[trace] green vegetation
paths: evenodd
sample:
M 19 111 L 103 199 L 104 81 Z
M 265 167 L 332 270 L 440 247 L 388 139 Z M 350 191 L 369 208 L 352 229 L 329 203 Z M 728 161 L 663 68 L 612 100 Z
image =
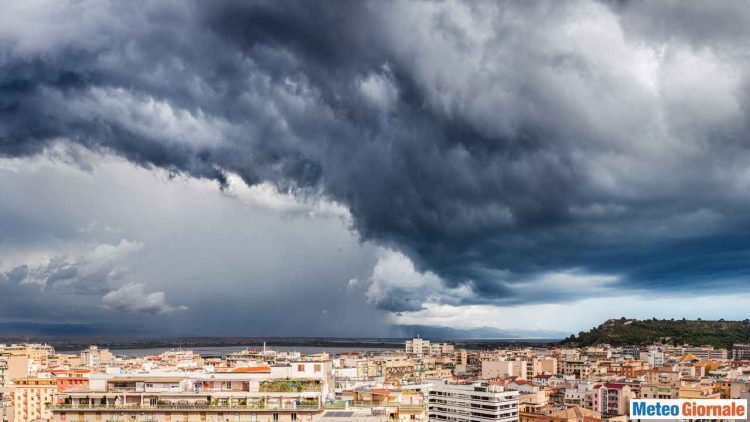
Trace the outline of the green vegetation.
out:
M 282 380 L 276 380 L 262 381 L 260 384 L 260 392 L 299 392 L 320 391 L 321 387 L 319 383 L 312 381 L 286 379 Z
M 636 320 L 621 318 L 609 320 L 587 332 L 580 332 L 578 336 L 572 335 L 560 343 L 573 346 L 588 346 L 607 343 L 614 346 L 629 345 L 643 345 L 661 342 L 665 344 L 681 345 L 686 344 L 693 346 L 711 345 L 718 348 L 729 348 L 735 343 L 750 343 L 750 320 L 746 319 L 742 321 L 726 321 L 722 319 L 717 321 L 691 320 L 659 320 L 655 318 L 647 320 Z

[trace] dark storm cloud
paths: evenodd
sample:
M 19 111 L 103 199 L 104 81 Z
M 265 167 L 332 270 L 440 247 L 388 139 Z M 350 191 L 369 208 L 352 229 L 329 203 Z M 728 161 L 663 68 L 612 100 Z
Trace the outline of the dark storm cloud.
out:
M 267 181 L 305 195 L 322 195 L 348 205 L 360 236 L 403 251 L 422 269 L 431 270 L 453 289 L 470 279 L 475 297 L 461 297 L 462 303 L 500 299 L 514 294 L 511 285 L 555 271 L 616 274 L 626 281 L 621 287 L 673 289 L 675 285 L 699 287 L 716 277 L 745 284 L 750 184 L 747 115 L 748 45 L 737 41 L 745 39 L 747 11 L 720 5 L 703 14 L 706 3 L 490 2 L 486 3 L 346 2 L 136 2 L 93 4 L 75 2 L 25 3 L 7 12 L 0 30 L 0 155 L 21 156 L 39 153 L 56 140 L 66 139 L 96 150 L 112 151 L 146 167 L 156 166 L 226 183 L 226 173 L 235 173 L 251 184 Z M 414 300 L 388 299 L 377 303 L 392 310 L 414 310 Z

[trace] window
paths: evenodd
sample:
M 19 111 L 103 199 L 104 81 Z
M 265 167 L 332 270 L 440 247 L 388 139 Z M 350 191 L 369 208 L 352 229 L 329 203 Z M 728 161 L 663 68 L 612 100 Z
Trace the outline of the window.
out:
M 278 421 L 279 419 L 279 414 L 277 413 L 273 413 L 272 416 L 272 420 L 274 421 Z
M 303 364 L 299 364 L 298 367 L 298 371 L 300 372 L 304 372 L 305 370 L 305 365 Z
M 297 413 L 292 413 L 291 416 L 291 420 L 293 421 L 297 421 Z
M 314 371 L 316 372 L 320 372 L 321 370 L 321 365 L 319 364 L 315 364 L 314 367 Z

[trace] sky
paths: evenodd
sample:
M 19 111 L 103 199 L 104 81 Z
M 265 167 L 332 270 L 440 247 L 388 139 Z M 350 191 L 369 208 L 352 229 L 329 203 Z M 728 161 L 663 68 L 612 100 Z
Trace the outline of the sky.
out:
M 408 1 L 147 1 L 29 0 L 21 2 L 0 1 L 0 323 L 93 327 L 111 333 L 160 335 L 399 336 L 410 326 L 492 329 L 497 336 L 560 337 L 586 330 L 610 318 L 662 318 L 745 319 L 750 301 L 750 43 L 750 11 L 743 2 L 663 1 L 412 2 Z

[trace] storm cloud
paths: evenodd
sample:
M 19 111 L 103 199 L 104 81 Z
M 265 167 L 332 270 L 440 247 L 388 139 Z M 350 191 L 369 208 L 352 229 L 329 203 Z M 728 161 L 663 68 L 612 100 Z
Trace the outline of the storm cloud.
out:
M 101 154 L 117 154 L 141 166 L 215 181 L 226 189 L 238 177 L 253 189 L 277 189 L 306 201 L 330 203 L 328 213 L 346 215 L 360 239 L 386 248 L 365 289 L 368 302 L 388 311 L 417 311 L 428 301 L 446 305 L 539 303 L 574 300 L 565 285 L 603 296 L 614 290 L 692 292 L 720 283 L 726 289 L 747 289 L 750 242 L 750 158 L 748 106 L 750 12 L 744 3 L 666 2 L 289 2 L 285 1 L 147 2 L 26 1 L 3 5 L 0 15 L 0 155 L 29 158 L 62 143 L 74 143 Z M 146 295 L 132 285 L 108 302 L 120 305 L 120 298 Z

